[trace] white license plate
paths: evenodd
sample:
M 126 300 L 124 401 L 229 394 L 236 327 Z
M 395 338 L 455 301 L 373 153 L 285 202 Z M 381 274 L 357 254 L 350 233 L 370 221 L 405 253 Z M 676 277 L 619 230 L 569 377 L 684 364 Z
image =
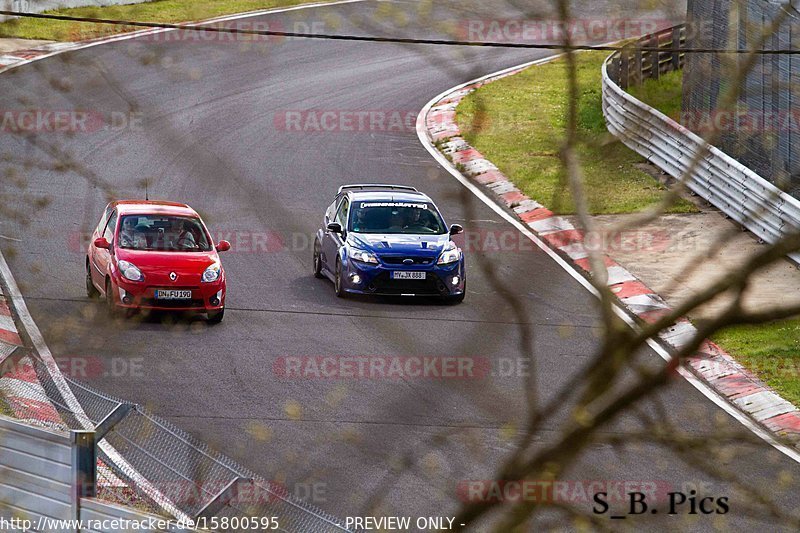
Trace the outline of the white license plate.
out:
M 392 275 L 392 279 L 399 280 L 426 280 L 426 272 L 404 271 L 393 271 Z
M 159 300 L 177 300 L 192 299 L 192 290 L 155 290 L 155 298 Z

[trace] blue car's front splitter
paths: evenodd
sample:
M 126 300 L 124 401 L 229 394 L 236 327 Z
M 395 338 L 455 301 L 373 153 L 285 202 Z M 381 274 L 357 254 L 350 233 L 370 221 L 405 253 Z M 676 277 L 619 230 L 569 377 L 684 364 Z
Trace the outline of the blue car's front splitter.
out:
M 439 296 L 447 297 L 460 295 L 465 290 L 465 271 L 463 260 L 449 265 L 437 265 L 424 268 L 402 267 L 398 268 L 385 265 L 372 265 L 355 261 L 349 259 L 342 277 L 343 289 L 347 292 L 353 294 L 392 296 Z M 425 279 L 394 279 L 393 272 L 425 272 Z

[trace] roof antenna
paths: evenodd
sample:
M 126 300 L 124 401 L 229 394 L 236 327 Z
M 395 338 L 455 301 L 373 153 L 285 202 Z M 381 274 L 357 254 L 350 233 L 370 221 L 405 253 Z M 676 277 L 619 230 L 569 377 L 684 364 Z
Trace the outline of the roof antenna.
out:
M 149 201 L 149 197 L 148 182 L 149 181 L 148 178 L 145 178 L 145 185 L 146 197 L 146 201 Z

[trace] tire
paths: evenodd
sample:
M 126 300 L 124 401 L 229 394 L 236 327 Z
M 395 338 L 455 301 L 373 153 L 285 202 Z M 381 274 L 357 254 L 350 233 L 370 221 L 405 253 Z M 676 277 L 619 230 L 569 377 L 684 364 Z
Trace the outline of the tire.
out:
M 106 292 L 105 298 L 107 310 L 109 317 L 113 318 L 117 318 L 121 314 L 119 309 L 116 305 L 114 301 L 113 294 L 113 287 L 110 280 L 106 280 L 105 290 Z
M 91 299 L 95 299 L 99 298 L 100 294 L 99 290 L 95 287 L 92 281 L 90 267 L 89 263 L 87 260 L 86 269 L 86 289 L 87 297 Z
M 320 251 L 320 246 L 319 242 L 316 238 L 314 242 L 313 261 L 313 271 L 314 277 L 320 279 L 325 277 L 322 273 L 322 267 Z
M 225 312 L 224 308 L 220 310 L 208 312 L 207 316 L 207 320 L 209 324 L 218 324 L 222 322 L 224 317 L 224 312 Z
M 341 277 L 342 275 L 342 270 L 341 261 L 337 256 L 336 263 L 335 276 L 334 281 L 334 285 L 335 293 L 338 298 L 342 298 L 346 297 L 346 293 L 344 290 Z

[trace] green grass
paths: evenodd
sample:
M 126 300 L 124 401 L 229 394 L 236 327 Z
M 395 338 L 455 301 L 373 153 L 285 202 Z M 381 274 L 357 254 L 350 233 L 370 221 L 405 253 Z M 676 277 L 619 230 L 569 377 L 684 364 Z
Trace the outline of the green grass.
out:
M 660 111 L 674 120 L 680 121 L 682 90 L 682 70 L 667 73 L 663 75 L 657 80 L 648 79 L 641 85 L 630 88 L 628 92 L 633 96 L 654 108 Z
M 717 343 L 739 362 L 748 368 L 786 399 L 796 405 L 800 405 L 800 318 L 759 325 L 740 325 L 727 328 L 716 334 L 713 339 Z
M 456 119 L 466 140 L 500 168 L 524 193 L 559 213 L 565 214 L 574 213 L 574 205 L 564 181 L 565 175 L 559 151 L 563 144 L 568 100 L 566 88 L 566 64 L 564 60 L 557 60 L 546 64 L 531 67 L 523 72 L 486 85 L 465 98 L 458 107 Z M 578 151 L 582 165 L 590 211 L 594 214 L 628 213 L 638 211 L 657 202 L 665 192 L 665 188 L 651 176 L 634 166 L 644 160 L 608 134 L 602 114 L 600 69 L 607 53 L 601 52 L 577 53 L 579 91 L 578 114 L 581 143 Z M 668 212 L 694 212 L 694 207 L 688 202 L 681 200 Z
M 308 0 L 216 0 L 210 1 L 188 0 L 159 0 L 138 4 L 100 7 L 87 7 L 52 10 L 45 13 L 63 15 L 139 21 L 175 23 L 201 20 L 229 14 L 309 3 Z M 26 18 L 0 23 L 0 37 L 8 37 L 65 41 L 73 41 L 102 36 L 142 28 L 112 26 L 110 25 Z
M 4 397 L 0 393 L 0 415 L 6 416 L 10 418 L 16 418 L 14 413 L 10 406 L 7 403 Z

